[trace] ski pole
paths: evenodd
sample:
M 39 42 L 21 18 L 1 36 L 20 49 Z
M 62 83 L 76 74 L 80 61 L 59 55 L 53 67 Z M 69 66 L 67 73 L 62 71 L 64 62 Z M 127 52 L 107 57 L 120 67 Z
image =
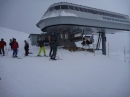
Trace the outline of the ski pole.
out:
M 8 55 L 9 49 L 8 47 L 6 57 Z
M 63 56 L 63 55 L 60 50 L 59 48 L 59 50 L 60 52 L 62 56 Z
M 87 51 L 86 39 L 85 42 L 85 56 Z
M 60 59 L 58 54 L 58 50 L 57 49 L 56 56 L 59 60 Z

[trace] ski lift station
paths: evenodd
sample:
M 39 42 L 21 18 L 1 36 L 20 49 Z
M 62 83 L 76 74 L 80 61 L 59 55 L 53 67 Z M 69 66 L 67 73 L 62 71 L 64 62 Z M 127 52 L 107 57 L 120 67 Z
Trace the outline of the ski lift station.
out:
M 99 49 L 100 43 L 102 43 L 102 54 L 106 55 L 106 34 L 112 34 L 117 33 L 121 31 L 130 31 L 130 20 L 128 15 L 112 12 L 104 10 L 93 8 L 85 6 L 74 4 L 66 2 L 58 2 L 60 3 L 55 3 L 50 6 L 44 14 L 41 19 L 36 25 L 39 28 L 44 32 L 50 33 L 50 34 L 55 32 L 56 33 L 60 34 L 60 37 L 63 45 L 66 46 L 72 47 L 76 47 L 75 42 L 77 41 L 81 41 L 84 34 L 85 35 L 98 35 L 98 39 L 97 44 L 95 49 Z

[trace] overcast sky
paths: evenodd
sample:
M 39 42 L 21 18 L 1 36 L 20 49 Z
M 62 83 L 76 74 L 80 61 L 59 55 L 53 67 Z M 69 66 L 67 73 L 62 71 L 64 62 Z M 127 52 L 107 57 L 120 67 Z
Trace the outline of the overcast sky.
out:
M 0 0 L 0 26 L 3 27 L 4 27 L 28 33 L 41 33 L 40 29 L 36 27 L 36 23 L 40 20 L 44 13 L 51 4 L 58 2 L 68 2 L 82 5 L 96 8 L 101 9 L 102 9 L 119 13 L 126 14 L 130 16 L 130 0 Z

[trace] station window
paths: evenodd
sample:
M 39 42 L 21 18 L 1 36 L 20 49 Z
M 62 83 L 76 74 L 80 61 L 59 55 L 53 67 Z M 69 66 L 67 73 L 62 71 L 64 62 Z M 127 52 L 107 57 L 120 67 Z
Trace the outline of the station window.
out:
M 69 9 L 74 10 L 75 10 L 73 6 L 69 6 L 68 5 Z
M 101 12 L 100 11 L 101 15 L 105 15 L 103 14 L 105 13 Z
M 112 13 L 113 17 L 118 18 L 118 16 L 114 14 L 113 15 Z
M 56 6 L 54 6 L 54 9 L 59 10 L 60 9 L 60 5 Z
M 122 18 L 123 17 L 118 15 L 118 17 L 122 19 Z
M 107 16 L 107 15 L 104 11 L 103 13 L 102 11 L 103 15 Z
M 119 17 L 121 16 L 117 15 L 116 14 L 117 18 L 121 18 Z
M 123 16 L 120 16 L 120 18 L 125 19 L 127 19 Z
M 118 18 L 117 15 L 113 14 L 114 17 L 117 18 Z
M 103 14 L 99 11 L 98 10 L 98 14 L 102 15 Z
M 66 5 L 61 5 L 61 9 L 68 9 L 68 6 Z
M 117 17 L 112 14 L 109 14 L 110 17 Z
M 107 15 L 103 12 L 102 13 L 103 15 Z
M 108 13 L 105 14 L 108 16 L 110 16 L 110 14 Z
M 118 18 L 120 18 L 120 16 L 118 15 L 114 15 Z
M 118 16 L 119 18 L 124 19 L 124 17 L 120 16 Z
M 87 12 L 88 12 L 87 9 L 83 8 L 84 11 Z
M 127 18 L 123 16 L 123 19 L 127 19 Z
M 114 14 L 111 14 L 112 17 L 116 17 Z M 119 17 L 117 16 L 117 17 Z
M 82 8 L 78 7 L 80 11 L 84 12 L 84 10 Z
M 79 8 L 74 6 L 75 10 L 79 11 Z
M 123 17 L 119 15 L 119 18 L 123 19 Z
M 90 13 L 92 13 L 90 9 L 88 9 L 86 10 Z
M 51 12 L 53 9 L 53 7 L 51 7 L 50 10 Z
M 91 10 L 91 11 L 93 14 L 97 14 L 98 12 L 94 10 Z
M 128 19 L 126 17 L 122 16 L 120 16 L 124 19 Z

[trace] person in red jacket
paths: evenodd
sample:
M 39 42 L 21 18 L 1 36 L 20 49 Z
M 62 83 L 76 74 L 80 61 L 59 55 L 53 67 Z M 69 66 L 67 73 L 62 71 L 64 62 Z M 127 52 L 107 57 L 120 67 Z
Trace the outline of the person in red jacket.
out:
M 4 46 L 6 46 L 6 41 L 5 43 L 4 39 L 1 39 L 0 44 L 0 53 L 1 55 L 3 52 L 3 57 L 5 55 Z
M 17 41 L 16 40 L 15 38 L 12 43 L 13 55 L 12 56 L 13 58 L 17 57 L 18 49 L 19 45 Z

